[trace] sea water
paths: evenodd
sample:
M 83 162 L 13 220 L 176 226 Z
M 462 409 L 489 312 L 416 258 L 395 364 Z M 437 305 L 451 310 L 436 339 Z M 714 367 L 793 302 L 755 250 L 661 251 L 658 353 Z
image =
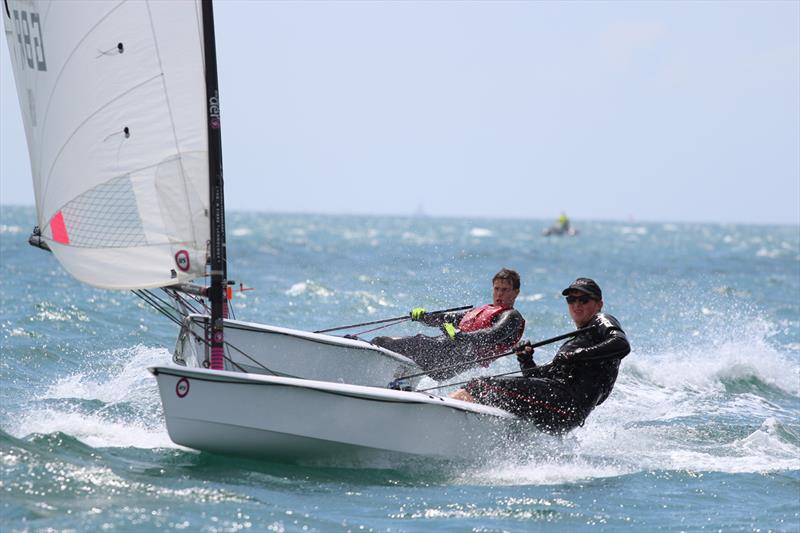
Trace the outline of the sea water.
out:
M 434 464 L 421 460 L 398 464 L 288 464 L 199 453 L 174 445 L 167 435 L 155 381 L 145 367 L 170 361 L 176 328 L 130 293 L 94 289 L 69 278 L 51 255 L 26 244 L 35 217 L 32 209 L 3 206 L 0 216 L 0 333 L 2 337 L 0 439 L 0 531 L 621 531 L 800 531 L 800 232 L 799 227 L 579 221 L 576 237 L 543 237 L 547 221 L 228 213 L 229 278 L 255 290 L 236 292 L 233 307 L 239 319 L 311 330 L 401 316 L 417 305 L 432 310 L 489 301 L 492 276 L 501 266 L 519 270 L 523 280 L 517 307 L 527 319 L 526 339 L 540 340 L 573 330 L 561 292 L 576 276 L 594 277 L 604 290 L 605 310 L 620 319 L 632 344 L 611 397 L 593 412 L 584 426 L 561 438 L 533 434 L 519 443 L 496 442 L 496 453 L 476 464 Z M 367 338 L 381 334 L 437 333 L 412 322 L 377 331 L 347 330 Z M 517 363 L 511 357 L 461 377 L 512 371 Z M 537 362 L 549 361 L 556 345 L 537 349 Z

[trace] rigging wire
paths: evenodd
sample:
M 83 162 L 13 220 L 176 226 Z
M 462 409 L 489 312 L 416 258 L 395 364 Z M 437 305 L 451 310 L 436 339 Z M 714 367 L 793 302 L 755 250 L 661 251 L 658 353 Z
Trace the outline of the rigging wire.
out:
M 160 302 L 165 308 L 169 308 L 171 313 L 173 313 L 176 318 L 179 316 L 183 317 L 183 313 L 180 309 L 176 308 L 175 302 L 165 300 L 152 291 L 146 289 L 141 291 L 142 292 L 147 294 L 152 300 Z M 173 295 L 173 299 L 177 300 L 177 295 Z M 169 296 L 169 292 L 163 291 Z M 183 302 L 177 301 L 178 305 Z
M 168 302 L 160 298 L 148 290 L 134 290 L 133 292 L 152 307 L 178 325 L 183 327 L 183 321 L 177 318 L 176 314 L 185 317 L 185 314 L 175 308 Z M 281 374 L 269 368 L 243 350 L 227 341 L 223 343 L 228 347 L 234 350 L 268 373 L 277 376 Z M 198 312 L 190 301 L 175 291 L 163 290 L 188 308 L 193 311 Z M 196 333 L 187 327 L 187 332 L 197 340 L 209 347 L 208 340 Z M 247 371 L 227 355 L 223 355 L 226 360 L 243 372 L 247 374 Z M 196 303 L 202 303 L 196 298 L 191 298 Z
M 201 298 L 193 295 L 186 294 L 185 296 L 175 289 L 166 288 L 162 287 L 162 291 L 171 297 L 179 305 L 183 308 L 187 309 L 196 314 L 208 313 L 208 309 Z M 202 307 L 199 309 L 194 305 Z M 183 316 L 186 313 L 180 312 Z
M 182 325 L 180 320 L 174 315 L 174 310 L 172 307 L 168 308 L 163 307 L 156 299 L 156 302 L 149 291 L 137 290 L 133 290 L 132 292 L 152 307 L 177 325 Z
M 398 320 L 394 322 L 389 323 L 377 327 L 352 334 L 353 336 L 357 337 L 361 335 L 382 329 L 395 325 L 408 320 L 407 318 L 403 318 Z

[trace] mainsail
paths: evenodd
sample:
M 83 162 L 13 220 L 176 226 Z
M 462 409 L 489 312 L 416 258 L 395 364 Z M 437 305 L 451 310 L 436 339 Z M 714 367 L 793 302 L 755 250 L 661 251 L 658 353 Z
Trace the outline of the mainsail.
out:
M 3 16 L 29 150 L 41 236 L 66 270 L 77 279 L 94 286 L 117 289 L 161 287 L 205 275 L 209 237 L 209 169 L 203 24 L 200 0 L 164 1 L 132 0 L 111 1 L 3 0 Z

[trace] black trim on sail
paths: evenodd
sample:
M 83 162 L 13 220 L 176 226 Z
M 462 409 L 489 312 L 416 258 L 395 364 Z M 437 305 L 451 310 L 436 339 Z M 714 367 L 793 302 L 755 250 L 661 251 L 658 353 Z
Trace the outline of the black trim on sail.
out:
M 210 200 L 210 264 L 211 284 L 209 294 L 211 305 L 211 333 L 210 337 L 211 355 L 211 368 L 219 370 L 224 369 L 224 348 L 223 319 L 225 315 L 226 290 L 224 187 L 223 179 L 219 93 L 212 0 L 202 0 L 203 33 L 205 56 L 205 72 L 207 103 L 207 121 Z

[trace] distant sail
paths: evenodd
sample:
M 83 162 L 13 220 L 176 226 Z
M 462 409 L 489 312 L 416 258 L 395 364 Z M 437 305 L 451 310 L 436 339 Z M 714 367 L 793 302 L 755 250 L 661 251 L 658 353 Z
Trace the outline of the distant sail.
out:
M 209 235 L 208 151 L 201 8 L 199 0 L 167 1 L 129 0 L 114 1 L 4 0 L 1 7 L 29 149 L 39 225 L 43 238 L 65 269 L 78 280 L 99 287 L 119 289 L 158 287 L 204 276 Z

